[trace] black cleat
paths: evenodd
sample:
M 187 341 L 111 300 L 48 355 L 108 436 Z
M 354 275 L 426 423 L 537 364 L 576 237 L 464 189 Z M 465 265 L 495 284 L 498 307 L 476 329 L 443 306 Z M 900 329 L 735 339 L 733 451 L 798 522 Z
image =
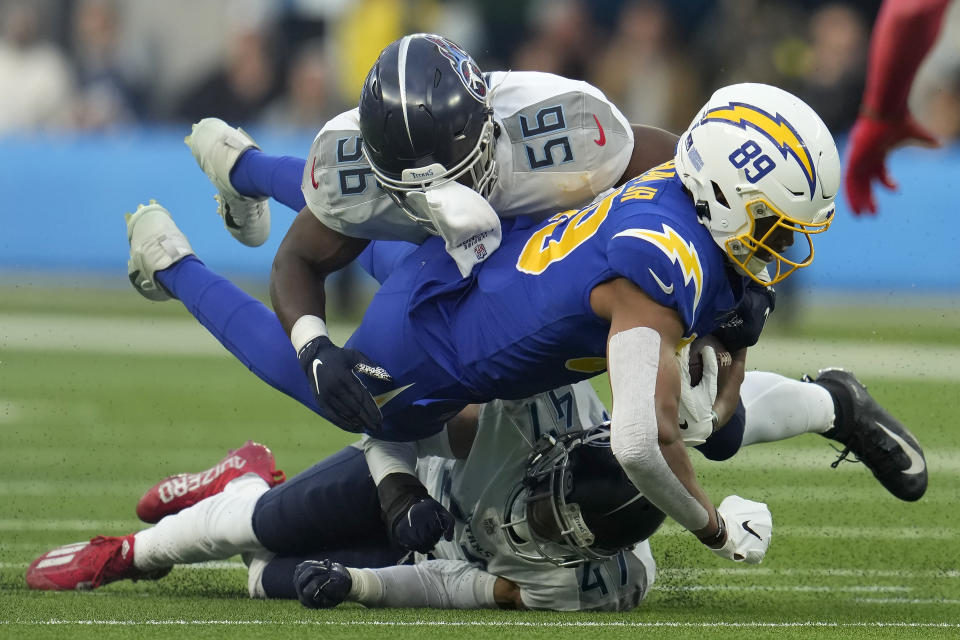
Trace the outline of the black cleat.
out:
M 832 396 L 836 409 L 835 426 L 823 435 L 846 446 L 840 456 L 831 466 L 835 468 L 851 452 L 868 467 L 880 483 L 895 496 L 906 501 L 917 501 L 927 489 L 928 476 L 924 454 L 917 440 L 906 427 L 883 408 L 867 391 L 865 386 L 851 373 L 842 369 L 830 368 L 820 371 L 816 380 L 804 375 L 804 380 L 824 387 Z

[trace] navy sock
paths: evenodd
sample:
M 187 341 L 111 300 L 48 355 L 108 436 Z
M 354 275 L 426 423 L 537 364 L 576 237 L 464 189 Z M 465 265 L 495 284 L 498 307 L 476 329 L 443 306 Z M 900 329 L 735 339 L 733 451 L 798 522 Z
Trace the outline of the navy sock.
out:
M 258 377 L 273 387 L 297 400 L 315 412 L 319 412 L 309 383 L 301 368 L 296 354 L 276 315 L 264 305 L 226 279 L 211 271 L 196 256 L 188 256 L 167 269 L 156 272 L 155 279 L 185 306 L 211 334 Z
M 305 163 L 304 159 L 287 156 L 273 156 L 251 148 L 244 152 L 238 159 L 230 173 L 230 182 L 241 195 L 258 198 L 271 197 L 299 213 L 306 205 L 301 189 L 301 184 Z

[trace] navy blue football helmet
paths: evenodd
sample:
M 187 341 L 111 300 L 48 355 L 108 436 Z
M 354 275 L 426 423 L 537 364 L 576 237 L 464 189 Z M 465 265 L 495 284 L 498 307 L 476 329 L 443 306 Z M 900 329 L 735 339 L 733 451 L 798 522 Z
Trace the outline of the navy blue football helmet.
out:
M 359 101 L 359 123 L 363 141 L 362 151 L 379 183 L 412 218 L 431 229 L 431 224 L 404 205 L 404 193 L 458 180 L 487 198 L 497 176 L 493 150 L 495 131 L 489 88 L 478 66 L 462 48 L 442 36 L 431 34 L 415 34 L 403 37 L 384 49 L 366 78 Z
M 503 528 L 508 544 L 518 556 L 536 562 L 548 562 L 561 566 L 574 566 L 591 561 L 604 560 L 646 539 L 658 529 L 666 515 L 639 493 L 613 455 L 609 442 L 609 422 L 590 429 L 566 434 L 558 438 L 548 434 L 538 441 L 530 458 L 524 478 L 510 494 L 505 507 Z

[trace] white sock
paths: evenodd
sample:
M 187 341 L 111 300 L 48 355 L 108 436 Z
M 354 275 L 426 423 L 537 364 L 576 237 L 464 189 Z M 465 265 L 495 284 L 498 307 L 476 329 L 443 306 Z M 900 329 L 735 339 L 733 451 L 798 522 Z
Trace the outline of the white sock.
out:
M 834 415 L 834 403 L 828 391 L 820 385 L 790 379 L 775 373 L 748 371 L 740 391 L 746 410 L 746 422 L 742 444 L 746 446 L 754 443 L 778 441 L 809 432 L 823 433 L 833 427 Z
M 134 566 L 144 571 L 182 564 L 224 559 L 243 552 L 255 552 L 263 549 L 253 532 L 252 523 L 253 511 L 259 497 L 269 489 L 268 483 L 255 473 L 248 473 L 228 483 L 222 492 L 205 499 L 193 506 L 163 519 L 153 527 L 135 534 L 134 555 Z
M 266 599 L 268 597 L 262 585 L 262 576 L 266 567 L 276 554 L 265 550 L 261 550 L 248 559 L 243 559 L 248 566 L 248 591 L 251 598 L 258 599 Z

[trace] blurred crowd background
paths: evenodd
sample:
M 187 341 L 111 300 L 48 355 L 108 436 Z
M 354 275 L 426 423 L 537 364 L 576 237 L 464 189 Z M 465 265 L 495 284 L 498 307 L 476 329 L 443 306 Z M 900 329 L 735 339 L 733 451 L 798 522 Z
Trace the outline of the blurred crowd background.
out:
M 144 123 L 190 122 L 212 114 L 238 124 L 317 130 L 327 118 L 355 104 L 364 75 L 382 47 L 406 32 L 440 31 L 464 46 L 484 69 L 543 70 L 586 80 L 600 87 L 631 119 L 680 132 L 715 87 L 743 80 L 774 83 L 799 95 L 815 108 L 837 134 L 847 130 L 855 117 L 862 91 L 870 29 L 880 3 L 876 0 L 821 1 L 815 0 L 311 0 L 1 0 L 0 5 L 0 133 L 48 129 L 111 130 Z M 960 11 L 954 10 L 914 92 L 913 103 L 918 118 L 937 134 L 950 140 L 960 136 Z
M 50 273 L 55 282 L 84 273 L 105 274 L 125 286 L 125 243 L 118 215 L 153 197 L 168 207 L 209 264 L 224 273 L 266 281 L 274 253 L 293 214 L 275 204 L 273 233 L 265 246 L 253 251 L 229 239 L 215 216 L 211 186 L 181 144 L 191 122 L 213 115 L 247 128 L 267 152 L 305 157 L 315 133 L 330 117 L 356 105 L 362 81 L 382 48 L 405 33 L 440 32 L 467 48 L 484 70 L 541 70 L 587 80 L 602 89 L 633 122 L 652 124 L 679 133 L 715 88 L 742 80 L 776 84 L 800 96 L 820 113 L 843 148 L 862 96 L 871 28 L 881 2 L 877 0 L 0 0 L 0 186 L 4 234 L 0 234 L 0 280 L 37 287 L 37 274 Z M 789 287 L 810 294 L 833 290 L 900 300 L 904 292 L 960 292 L 957 227 L 949 206 L 960 167 L 960 111 L 960 0 L 949 9 L 940 38 L 914 83 L 910 106 L 918 119 L 946 143 L 944 151 L 897 151 L 890 163 L 901 192 L 880 194 L 881 219 L 854 218 L 840 195 L 834 228 L 817 244 L 817 266 L 788 280 Z M 335 276 L 342 308 L 355 309 L 356 269 Z

